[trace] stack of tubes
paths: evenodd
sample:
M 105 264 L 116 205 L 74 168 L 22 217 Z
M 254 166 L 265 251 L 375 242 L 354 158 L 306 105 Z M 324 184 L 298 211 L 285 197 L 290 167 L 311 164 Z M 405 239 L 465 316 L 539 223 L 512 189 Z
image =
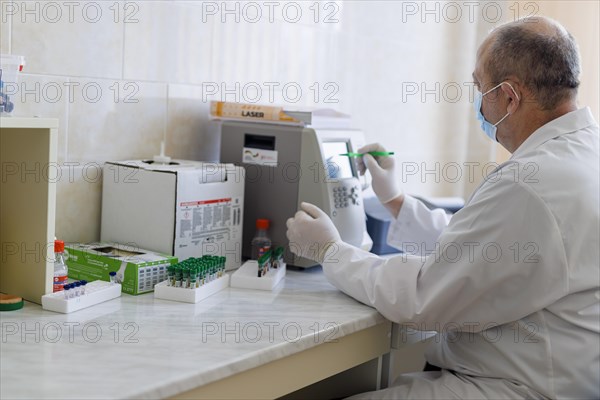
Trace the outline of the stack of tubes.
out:
M 258 277 L 262 277 L 266 275 L 271 268 L 276 269 L 283 265 L 283 259 L 284 247 L 278 247 L 273 251 L 269 250 L 259 257 L 258 262 Z
M 167 269 L 168 276 L 167 285 L 180 288 L 195 289 L 200 287 L 223 276 L 225 272 L 225 267 L 226 257 L 206 255 L 199 258 L 190 258 L 176 264 L 170 265 Z

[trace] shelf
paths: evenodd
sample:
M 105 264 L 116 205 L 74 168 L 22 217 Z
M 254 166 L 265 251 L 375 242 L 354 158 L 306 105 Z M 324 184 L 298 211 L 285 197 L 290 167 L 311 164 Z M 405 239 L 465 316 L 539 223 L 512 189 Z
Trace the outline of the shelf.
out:
M 0 128 L 22 128 L 45 129 L 58 129 L 58 119 L 52 118 L 19 117 L 0 117 Z
M 56 191 L 56 181 L 48 178 L 47 173 L 49 166 L 57 163 L 58 120 L 45 118 L 0 117 L 0 161 L 3 171 L 3 175 L 0 185 L 0 236 L 2 240 L 2 256 L 0 262 L 0 291 L 20 296 L 29 301 L 40 304 L 42 296 L 52 292 L 53 266 L 53 244 L 55 233 Z

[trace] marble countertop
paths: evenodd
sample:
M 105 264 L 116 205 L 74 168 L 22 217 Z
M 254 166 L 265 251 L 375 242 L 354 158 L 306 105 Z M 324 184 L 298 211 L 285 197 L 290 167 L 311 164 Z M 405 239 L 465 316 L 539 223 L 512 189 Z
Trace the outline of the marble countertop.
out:
M 123 295 L 117 299 L 66 315 L 43 310 L 40 306 L 28 302 L 22 310 L 0 313 L 0 320 L 2 328 L 0 398 L 6 399 L 57 398 L 147 398 L 168 397 L 284 357 L 373 326 L 385 321 L 377 311 L 356 301 L 337 290 L 327 282 L 320 268 L 301 271 L 288 270 L 285 279 L 272 291 L 228 288 L 196 304 L 191 304 L 155 299 L 152 293 L 138 296 Z

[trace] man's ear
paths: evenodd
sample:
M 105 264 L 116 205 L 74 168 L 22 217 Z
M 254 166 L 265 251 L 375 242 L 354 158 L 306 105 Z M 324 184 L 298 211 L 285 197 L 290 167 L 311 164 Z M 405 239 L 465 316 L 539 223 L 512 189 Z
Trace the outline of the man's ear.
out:
M 521 103 L 522 98 L 522 92 L 520 89 L 520 85 L 516 82 L 507 80 L 505 84 L 501 85 L 501 89 L 507 98 L 508 98 L 507 113 L 512 114 L 517 110 Z

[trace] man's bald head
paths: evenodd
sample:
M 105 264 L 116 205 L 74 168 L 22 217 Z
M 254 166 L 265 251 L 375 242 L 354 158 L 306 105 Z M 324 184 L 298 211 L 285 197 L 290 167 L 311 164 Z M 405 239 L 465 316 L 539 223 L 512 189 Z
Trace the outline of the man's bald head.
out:
M 532 93 L 542 109 L 547 110 L 552 110 L 564 101 L 575 99 L 579 83 L 580 65 L 578 48 L 573 37 L 556 21 L 543 17 L 532 17 L 505 24 L 494 30 L 481 46 L 479 52 L 489 84 L 495 85 L 509 78 L 516 79 Z

